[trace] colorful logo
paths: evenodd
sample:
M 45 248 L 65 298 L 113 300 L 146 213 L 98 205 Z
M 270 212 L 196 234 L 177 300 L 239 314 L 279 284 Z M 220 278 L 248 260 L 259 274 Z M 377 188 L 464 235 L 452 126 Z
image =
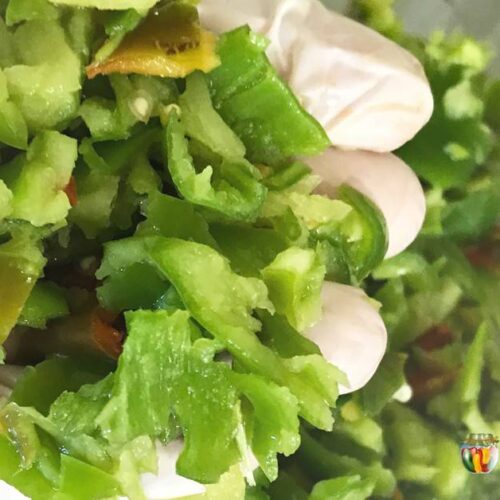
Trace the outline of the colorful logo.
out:
M 486 474 L 491 472 L 495 467 L 498 461 L 498 457 L 499 453 L 497 444 L 499 440 L 491 434 L 469 434 L 463 443 L 461 443 L 461 455 L 463 463 L 467 470 L 475 474 Z

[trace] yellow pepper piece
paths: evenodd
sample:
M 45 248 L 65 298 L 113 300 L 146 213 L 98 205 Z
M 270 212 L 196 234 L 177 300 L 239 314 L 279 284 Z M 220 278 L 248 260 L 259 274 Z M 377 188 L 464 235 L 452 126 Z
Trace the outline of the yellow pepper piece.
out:
M 196 9 L 183 3 L 172 3 L 162 9 L 153 11 L 135 30 L 127 35 L 117 49 L 104 61 L 94 63 L 87 67 L 87 77 L 92 78 L 100 74 L 107 74 L 116 73 L 127 74 L 134 73 L 172 78 L 182 78 L 197 70 L 208 72 L 219 65 L 220 61 L 216 53 L 216 35 L 201 29 Z
M 488 448 L 483 448 L 482 451 L 482 463 L 486 465 L 489 463 L 490 457 L 490 449 Z

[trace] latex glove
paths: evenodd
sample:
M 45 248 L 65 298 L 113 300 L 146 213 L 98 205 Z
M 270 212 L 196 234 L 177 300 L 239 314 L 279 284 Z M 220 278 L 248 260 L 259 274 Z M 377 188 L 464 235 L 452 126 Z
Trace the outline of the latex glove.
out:
M 329 282 L 325 282 L 322 291 L 323 314 L 321 320 L 314 326 L 305 332 L 305 336 L 317 344 L 325 358 L 345 373 L 349 381 L 349 387 L 340 385 L 339 390 L 340 394 L 345 394 L 360 389 L 371 379 L 378 367 L 383 357 L 387 344 L 387 332 L 383 321 L 373 301 L 359 288 Z
M 158 463 L 158 474 L 143 474 L 141 478 L 141 482 L 148 499 L 153 500 L 157 499 L 166 500 L 205 493 L 206 489 L 204 485 L 176 474 L 176 463 L 182 451 L 183 445 L 183 440 L 177 439 L 165 446 L 157 445 Z
M 202 494 L 206 492 L 206 486 L 194 481 L 181 476 L 176 473 L 176 464 L 184 445 L 182 439 L 177 439 L 166 445 L 157 444 L 158 464 L 158 474 L 142 474 L 141 481 L 145 494 L 149 500 L 167 500 Z M 246 463 L 240 463 L 241 471 L 247 478 L 247 482 L 251 483 L 253 479 L 252 473 L 258 466 L 257 460 L 250 449 L 247 449 Z

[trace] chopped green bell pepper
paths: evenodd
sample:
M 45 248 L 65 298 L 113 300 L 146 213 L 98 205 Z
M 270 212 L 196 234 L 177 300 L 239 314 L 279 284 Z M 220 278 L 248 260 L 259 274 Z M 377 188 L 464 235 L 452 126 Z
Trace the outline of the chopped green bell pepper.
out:
M 28 135 L 27 125 L 21 112 L 17 106 L 9 98 L 7 80 L 4 74 L 0 68 L 0 143 L 20 149 L 26 149 L 27 145 Z
M 39 227 L 49 224 L 55 224 L 64 222 L 70 208 L 70 203 L 64 191 L 70 180 L 77 156 L 77 141 L 56 131 L 45 131 L 35 137 L 30 146 L 26 155 L 18 157 L 0 172 L 14 196 L 12 202 L 12 218 L 28 221 L 33 225 Z
M 350 214 L 342 224 L 341 230 L 346 239 L 346 250 L 351 262 L 351 269 L 356 277 L 361 280 L 382 262 L 386 254 L 388 242 L 386 222 L 380 210 L 369 200 L 359 192 L 347 185 L 342 185 L 338 191 L 340 199 L 354 208 L 354 212 Z M 354 235 L 359 228 L 361 232 L 358 240 Z
M 165 141 L 167 153 L 167 166 L 177 189 L 184 198 L 194 204 L 208 208 L 231 219 L 242 220 L 252 220 L 256 218 L 264 201 L 267 190 L 257 179 L 254 167 L 243 159 L 223 159 L 221 164 L 206 166 L 201 173 L 197 173 L 191 156 L 188 149 L 188 141 L 185 135 L 185 129 L 174 110 L 169 118 L 168 124 L 165 135 Z
M 28 299 L 18 320 L 18 324 L 34 328 L 45 328 L 48 320 L 65 316 L 69 314 L 69 308 L 63 290 L 53 283 L 46 281 L 39 281 L 33 289 Z
M 222 64 L 208 75 L 209 80 L 216 108 L 224 119 L 240 137 L 246 145 L 251 161 L 275 164 L 289 157 L 302 156 L 313 156 L 322 152 L 330 145 L 329 138 L 318 122 L 303 109 L 290 89 L 281 79 L 264 54 L 266 44 L 246 27 L 242 27 L 222 36 L 219 42 L 219 53 Z

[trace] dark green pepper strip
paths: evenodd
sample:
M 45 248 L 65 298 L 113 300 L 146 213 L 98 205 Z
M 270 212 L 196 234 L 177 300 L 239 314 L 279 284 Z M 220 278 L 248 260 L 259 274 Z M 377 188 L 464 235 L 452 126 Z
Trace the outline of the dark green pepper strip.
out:
M 361 280 L 383 261 L 388 247 L 387 229 L 385 220 L 379 209 L 369 200 L 363 195 L 353 188 L 347 185 L 343 185 L 338 189 L 338 194 L 340 199 L 354 208 L 354 212 L 342 223 L 341 230 L 346 240 L 346 251 L 349 257 L 352 272 L 357 279 Z M 349 233 L 360 230 L 361 236 L 357 241 L 350 242 Z

